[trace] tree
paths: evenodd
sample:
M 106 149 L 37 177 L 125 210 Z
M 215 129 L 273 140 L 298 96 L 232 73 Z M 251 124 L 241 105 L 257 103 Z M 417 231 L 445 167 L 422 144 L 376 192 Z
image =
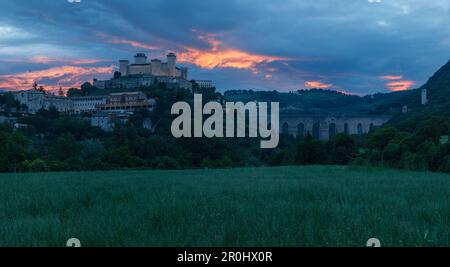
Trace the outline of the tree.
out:
M 330 160 L 332 164 L 338 164 L 345 165 L 349 163 L 355 155 L 357 151 L 357 147 L 354 140 L 350 136 L 342 134 L 338 134 L 335 139 L 331 143 L 331 148 L 328 154 L 330 155 Z
M 75 139 L 73 135 L 69 134 L 65 134 L 56 139 L 56 141 L 50 146 L 50 155 L 52 159 L 59 161 L 69 161 L 78 160 L 79 158 L 81 147 Z
M 23 161 L 27 160 L 32 158 L 32 154 L 29 148 L 31 141 L 24 136 L 20 133 L 9 133 L 0 131 L 0 171 L 17 171 Z
M 118 71 L 115 71 L 114 73 L 114 77 L 113 75 L 114 79 L 118 79 L 122 77 L 122 73 Z
M 375 149 L 382 150 L 387 146 L 392 139 L 394 139 L 398 132 L 397 128 L 391 127 L 385 127 L 377 130 L 370 135 L 368 140 L 369 144 L 370 147 Z
M 297 164 L 319 164 L 324 163 L 326 152 L 324 145 L 321 141 L 310 139 L 306 140 L 297 146 L 297 152 L 296 150 L 295 160 Z
M 95 90 L 94 86 L 90 83 L 88 82 L 86 82 L 82 84 L 81 87 L 82 94 L 86 96 L 90 94 Z
M 73 97 L 82 96 L 83 94 L 83 93 L 80 89 L 74 88 L 70 88 L 67 92 L 67 96 L 69 97 Z

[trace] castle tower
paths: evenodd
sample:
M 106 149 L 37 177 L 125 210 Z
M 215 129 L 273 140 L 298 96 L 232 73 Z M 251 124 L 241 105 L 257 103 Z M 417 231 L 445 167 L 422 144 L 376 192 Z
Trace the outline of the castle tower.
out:
M 182 68 L 181 69 L 181 77 L 186 80 L 188 79 L 188 68 L 184 67 Z
M 158 59 L 153 59 L 151 62 L 152 71 L 152 75 L 156 76 L 160 76 L 161 74 L 161 61 Z
M 421 96 L 421 104 L 423 105 L 427 105 L 428 103 L 427 89 L 422 89 Z
M 128 71 L 129 61 L 127 60 L 120 60 L 119 63 L 119 72 L 123 75 L 121 76 L 125 76 L 128 75 Z
M 167 63 L 168 71 L 168 75 L 174 77 L 176 73 L 175 69 L 176 67 L 176 55 L 173 53 L 169 53 L 167 56 Z
M 143 53 L 137 53 L 135 56 L 135 64 L 147 64 L 147 56 Z

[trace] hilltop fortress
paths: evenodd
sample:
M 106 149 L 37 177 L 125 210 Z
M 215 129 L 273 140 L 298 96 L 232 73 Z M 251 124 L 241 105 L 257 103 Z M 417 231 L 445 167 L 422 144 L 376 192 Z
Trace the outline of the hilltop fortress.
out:
M 186 80 L 188 79 L 188 68 L 184 67 L 177 67 L 176 62 L 177 56 L 173 53 L 169 53 L 167 56 L 167 62 L 162 62 L 158 59 L 152 59 L 150 63 L 147 60 L 147 56 L 143 53 L 137 53 L 134 58 L 135 58 L 134 64 L 130 64 L 129 60 L 119 60 L 119 67 L 120 65 L 119 71 L 123 76 L 132 75 L 151 75 L 157 77 L 163 76 L 174 77 L 182 78 Z
M 119 74 L 116 73 L 115 77 L 109 80 L 94 80 L 94 87 L 101 89 L 129 89 L 150 86 L 156 83 L 164 83 L 169 88 L 175 88 L 192 89 L 192 84 L 188 79 L 188 68 L 184 67 L 177 67 L 176 63 L 177 56 L 173 53 L 169 53 L 167 56 L 167 61 L 163 62 L 158 59 L 153 59 L 149 62 L 145 53 L 137 53 L 134 58 L 134 63 L 130 64 L 130 60 L 119 60 Z M 211 87 L 213 83 L 205 83 L 205 81 L 198 81 L 199 86 Z

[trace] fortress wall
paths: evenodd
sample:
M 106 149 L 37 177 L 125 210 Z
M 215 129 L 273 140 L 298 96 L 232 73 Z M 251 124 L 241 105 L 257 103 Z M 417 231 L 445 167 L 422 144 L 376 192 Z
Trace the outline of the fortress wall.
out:
M 133 75 L 140 74 L 148 74 L 152 72 L 152 68 L 150 64 L 146 64 L 148 65 L 130 65 L 129 68 L 129 73 L 127 73 Z

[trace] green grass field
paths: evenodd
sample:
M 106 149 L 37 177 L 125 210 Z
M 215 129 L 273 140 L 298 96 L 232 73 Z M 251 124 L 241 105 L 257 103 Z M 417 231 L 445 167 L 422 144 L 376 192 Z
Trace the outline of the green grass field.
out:
M 97 172 L 71 173 L 0 174 L 0 246 L 65 246 L 66 241 L 73 236 L 80 239 L 83 246 L 300 246 L 364 246 L 369 238 L 378 237 L 384 246 L 450 246 L 450 175 L 388 170 L 351 170 L 345 167 L 329 167 L 319 166 L 218 170 Z

